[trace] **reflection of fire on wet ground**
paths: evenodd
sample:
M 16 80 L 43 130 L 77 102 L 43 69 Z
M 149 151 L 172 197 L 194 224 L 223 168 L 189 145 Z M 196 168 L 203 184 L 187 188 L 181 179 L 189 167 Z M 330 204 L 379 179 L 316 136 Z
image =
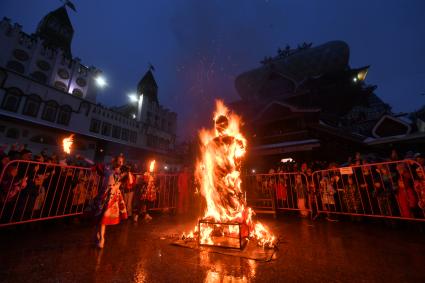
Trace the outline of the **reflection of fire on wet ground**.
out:
M 219 259 L 211 258 L 211 254 L 207 253 L 200 253 L 200 261 L 201 265 L 207 266 L 209 268 L 206 273 L 204 281 L 205 283 L 222 282 L 250 282 L 256 276 L 257 262 L 254 260 L 244 260 L 236 261 L 234 266 L 229 266 L 229 264 L 224 262 Z
M 192 231 L 182 236 L 181 240 L 185 243 L 192 241 L 201 246 L 236 248 L 243 252 L 250 242 L 255 242 L 259 247 L 273 249 L 276 245 L 276 239 L 262 223 L 252 220 L 255 213 L 246 203 L 245 195 L 241 188 L 241 162 L 247 148 L 247 142 L 239 129 L 241 122 L 240 117 L 232 113 L 221 101 L 217 101 L 214 117 L 215 128 L 208 130 L 204 129 L 200 131 L 201 149 L 201 155 L 197 163 L 195 175 L 200 187 L 200 191 L 206 202 L 206 207 L 204 215 Z

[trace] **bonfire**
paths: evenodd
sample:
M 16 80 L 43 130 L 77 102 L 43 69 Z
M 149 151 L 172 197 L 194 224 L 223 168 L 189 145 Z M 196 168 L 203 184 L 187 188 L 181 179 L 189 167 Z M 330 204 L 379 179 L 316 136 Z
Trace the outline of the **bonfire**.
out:
M 240 130 L 241 118 L 227 109 L 222 101 L 217 101 L 214 116 L 215 129 L 202 129 L 199 134 L 201 142 L 201 155 L 196 166 L 195 176 L 200 186 L 200 191 L 206 202 L 205 213 L 193 231 L 182 237 L 186 239 L 197 239 L 200 245 L 220 245 L 220 238 L 224 237 L 240 239 L 238 248 L 242 248 L 242 240 L 255 239 L 260 246 L 267 247 L 275 247 L 275 238 L 264 225 L 253 220 L 255 213 L 247 204 L 241 186 L 241 162 L 246 152 L 247 142 Z

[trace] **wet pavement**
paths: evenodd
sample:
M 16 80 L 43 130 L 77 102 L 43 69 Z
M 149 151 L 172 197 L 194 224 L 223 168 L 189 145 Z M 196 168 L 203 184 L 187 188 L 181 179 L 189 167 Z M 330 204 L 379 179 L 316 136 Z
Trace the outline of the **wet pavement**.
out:
M 157 216 L 152 222 L 135 224 L 130 222 L 108 227 L 105 248 L 101 251 L 92 246 L 93 227 L 87 224 L 56 223 L 40 226 L 0 230 L 0 282 L 425 282 L 425 234 L 414 228 L 396 229 L 386 227 L 380 224 L 339 222 L 332 223 L 322 220 L 313 222 L 295 216 L 263 220 L 274 232 L 283 238 L 276 259 L 270 262 L 261 262 L 173 246 L 171 236 L 189 230 L 194 226 L 195 220 L 184 220 L 176 216 Z

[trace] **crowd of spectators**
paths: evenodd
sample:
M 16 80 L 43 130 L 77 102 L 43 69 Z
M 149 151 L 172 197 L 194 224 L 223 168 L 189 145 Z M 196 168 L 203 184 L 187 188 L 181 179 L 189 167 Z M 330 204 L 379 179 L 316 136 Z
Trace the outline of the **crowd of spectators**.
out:
M 0 178 L 0 223 L 23 221 L 36 218 L 53 217 L 84 212 L 93 202 L 99 191 L 106 166 L 107 167 L 115 161 L 107 164 L 94 164 L 94 162 L 79 155 L 69 155 L 62 152 L 47 154 L 47 149 L 35 154 L 26 146 L 14 144 L 9 146 L 5 145 L 0 148 L 0 174 L 4 173 Z M 147 168 L 141 168 L 138 164 L 127 162 L 122 154 L 114 158 L 120 161 L 120 171 L 122 176 L 120 188 L 130 217 L 135 209 L 138 213 L 145 210 L 144 217 L 151 218 L 146 212 L 147 207 L 140 200 L 149 186 L 152 202 L 156 201 L 155 205 L 167 206 L 166 201 L 170 202 L 170 198 L 165 198 L 158 193 L 161 192 L 177 194 L 177 175 L 172 178 L 152 178 L 152 174 L 146 174 Z M 186 192 L 188 188 L 179 188 L 179 191 Z M 158 167 L 154 175 L 161 173 Z M 170 182 L 176 183 L 171 187 Z M 174 192 L 167 192 L 172 188 Z M 173 200 L 175 204 L 178 200 Z
M 302 161 L 298 160 L 296 161 L 292 160 L 277 164 L 276 166 L 272 167 L 268 170 L 268 173 L 287 172 L 304 172 L 310 170 L 312 171 L 323 170 L 331 168 L 335 168 L 353 166 L 359 166 L 369 164 L 380 163 L 389 161 L 408 160 L 414 160 L 420 163 L 424 164 L 424 154 L 417 152 L 409 151 L 404 154 L 399 154 L 394 148 L 387 157 L 371 153 L 364 154 L 357 152 L 352 156 L 348 157 L 347 162 L 341 162 L 317 160 Z
M 53 152 L 49 154 L 47 149 L 44 149 L 37 153 L 33 152 L 26 144 L 16 144 L 9 145 L 5 144 L 0 147 L 0 157 L 1 161 L 0 166 L 0 172 L 9 161 L 17 160 L 34 161 L 43 163 L 47 163 L 72 166 L 85 167 L 87 168 L 92 166 L 92 163 L 87 161 L 84 157 L 78 154 L 74 154 L 70 155 L 66 154 L 62 151 L 57 152 Z M 141 168 L 140 164 L 127 161 L 126 162 L 125 166 L 129 168 L 133 172 L 140 172 Z
M 329 220 L 335 220 L 335 215 L 344 214 L 356 216 L 365 215 L 374 215 L 404 218 L 425 218 L 425 176 L 424 172 L 425 160 L 424 154 L 409 152 L 401 156 L 394 150 L 385 158 L 379 158 L 373 155 L 357 153 L 345 163 L 326 162 L 322 161 L 302 162 L 292 161 L 280 164 L 275 168 L 271 168 L 267 174 L 254 174 L 250 181 L 244 180 L 244 185 L 251 197 L 263 198 L 259 194 L 270 194 L 276 209 L 296 209 L 303 216 L 326 214 Z M 46 149 L 34 155 L 25 145 L 15 145 L 0 147 L 0 170 L 3 174 L 0 185 L 0 223 L 17 221 L 82 212 L 97 195 L 100 181 L 98 170 L 99 166 L 81 156 L 58 153 L 47 154 Z M 125 159 L 121 154 L 121 173 L 136 172 L 135 178 L 124 177 L 120 188 L 130 217 L 134 211 L 147 210 L 149 206 L 141 205 L 139 200 L 148 186 L 155 188 L 151 198 L 157 205 L 167 207 L 164 202 L 170 200 L 160 196 L 159 191 L 175 198 L 174 205 L 187 214 L 189 201 L 193 196 L 193 176 L 187 166 L 176 178 L 158 178 L 153 185 L 138 166 L 124 161 Z M 350 167 L 353 171 L 343 172 L 341 167 Z M 136 220 L 139 213 L 135 213 Z M 38 161 L 33 163 L 26 161 Z
M 424 174 L 425 156 L 420 153 L 407 152 L 401 159 L 394 149 L 388 158 L 370 158 L 374 155 L 364 155 L 357 153 L 344 164 L 320 162 L 305 162 L 297 163 L 293 161 L 279 165 L 276 169 L 271 168 L 267 174 L 260 174 L 256 176 L 256 183 L 252 186 L 264 193 L 271 192 L 277 209 L 296 209 L 300 211 L 301 215 L 306 216 L 306 211 L 311 211 L 314 216 L 318 215 L 318 211 L 327 214 L 329 220 L 334 220 L 336 214 L 353 216 L 370 215 L 385 216 L 397 218 L 425 218 L 425 178 Z M 347 172 L 343 167 L 349 167 Z

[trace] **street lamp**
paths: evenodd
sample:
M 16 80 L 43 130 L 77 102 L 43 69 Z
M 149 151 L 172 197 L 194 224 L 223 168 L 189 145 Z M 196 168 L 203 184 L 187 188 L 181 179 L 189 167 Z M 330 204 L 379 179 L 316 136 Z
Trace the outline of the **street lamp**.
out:
M 138 102 L 138 99 L 137 94 L 129 94 L 128 96 L 131 102 L 136 103 L 134 102 Z
M 107 84 L 106 80 L 102 75 L 101 77 L 100 75 L 96 77 L 95 80 L 97 86 L 101 88 L 105 87 Z
M 128 95 L 129 98 L 131 103 L 137 103 L 137 117 L 133 116 L 135 119 L 136 117 L 139 122 L 141 119 L 142 110 L 143 100 L 143 93 L 140 95 L 133 93 L 132 93 Z

